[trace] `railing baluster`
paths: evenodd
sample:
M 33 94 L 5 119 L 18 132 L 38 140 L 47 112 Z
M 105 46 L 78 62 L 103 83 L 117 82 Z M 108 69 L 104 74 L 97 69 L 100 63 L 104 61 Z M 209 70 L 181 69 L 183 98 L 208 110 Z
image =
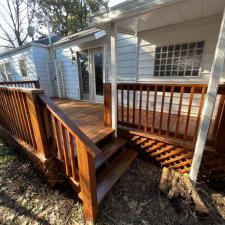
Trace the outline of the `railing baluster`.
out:
M 7 129 L 11 132 L 13 132 L 12 129 L 12 127 L 8 125 L 9 123 L 10 117 L 6 115 L 10 115 L 8 114 L 8 110 L 5 104 L 5 100 L 4 91 L 2 90 L 0 90 L 0 96 L 1 102 L 0 100 L 2 109 L 1 111 L 3 119 L 3 123 L 5 124 L 6 128 Z
M 203 86 L 202 91 L 199 104 L 199 108 L 197 117 L 196 121 L 195 130 L 194 134 L 193 141 L 196 141 L 198 132 L 198 129 L 200 121 L 201 114 L 203 106 L 205 93 L 206 93 L 206 87 L 204 87 Z
M 153 112 L 152 123 L 152 127 L 151 132 L 154 133 L 155 125 L 155 117 L 156 111 L 157 97 L 157 90 L 158 86 L 156 84 L 154 87 L 154 97 Z
M 134 85 L 133 92 L 133 121 L 132 119 L 133 123 L 133 127 L 135 124 L 135 119 L 136 105 L 136 85 Z
M 24 93 L 21 93 L 21 103 L 23 109 L 24 109 L 26 124 L 27 124 L 29 139 L 30 139 L 30 143 L 35 150 L 36 148 L 36 142 L 34 136 L 34 132 L 33 128 L 31 124 L 31 120 L 29 112 L 28 107 L 26 96 Z
M 20 138 L 19 128 L 16 117 L 17 117 L 17 116 L 15 112 L 15 106 L 13 104 L 13 100 L 9 90 L 6 90 L 7 98 L 7 103 L 9 107 L 9 112 L 11 116 L 13 123 L 14 128 L 15 126 L 15 136 L 17 136 L 17 138 Z
M 12 95 L 14 100 L 15 105 L 15 109 L 17 113 L 18 117 L 18 121 L 20 132 L 22 139 L 23 140 L 27 142 L 28 142 L 26 135 L 25 130 L 24 122 L 22 116 L 23 112 L 21 110 L 21 105 L 20 103 L 17 95 L 17 91 L 12 91 Z
M 173 100 L 174 90 L 174 86 L 172 86 L 171 89 L 170 101 L 169 106 L 168 116 L 167 125 L 167 130 L 166 134 L 168 137 L 170 132 L 170 128 L 171 114 Z
M 140 94 L 139 103 L 139 124 L 138 128 L 141 129 L 141 123 L 142 119 L 141 121 L 142 111 L 142 85 L 140 85 L 140 92 L 139 96 Z
M 163 113 L 164 109 L 164 105 L 165 95 L 165 90 L 166 88 L 164 84 L 163 89 L 162 98 L 161 109 L 160 118 L 159 133 L 160 136 L 162 128 L 163 115 L 164 111 Z
M 64 161 L 64 157 L 63 155 L 62 148 L 60 140 L 59 125 L 57 120 L 54 116 L 53 118 L 53 122 L 55 133 L 55 138 L 58 151 L 57 151 L 59 155 L 59 158 L 63 161 Z
M 183 99 L 184 88 L 182 85 L 180 93 L 180 98 L 179 102 L 178 111 L 176 122 L 176 128 L 175 137 L 177 137 L 179 133 L 180 118 L 182 105 Z
M 124 106 L 123 93 L 123 85 L 121 85 L 121 121 L 123 126 L 124 124 L 124 111 L 123 104 Z
M 150 87 L 148 84 L 147 88 L 147 92 L 145 93 L 147 94 L 146 99 L 146 116 L 145 131 L 149 130 L 148 129 L 148 120 L 149 106 L 149 97 Z
M 67 176 L 71 176 L 71 173 L 69 164 L 69 160 L 67 146 L 68 142 L 67 144 L 66 139 L 65 129 L 62 124 L 61 122 L 60 125 L 62 137 L 63 150 L 64 154 L 64 161 L 66 170 L 66 174 Z
M 186 121 L 185 130 L 184 137 L 185 141 L 187 139 L 188 131 L 190 116 L 191 111 L 192 107 L 193 97 L 195 89 L 195 87 L 191 87 L 191 91 L 189 103 L 187 116 Z
M 76 170 L 75 160 L 75 156 L 74 152 L 75 150 L 73 140 L 75 140 L 70 133 L 68 133 L 69 139 L 69 145 L 71 160 L 72 176 L 74 179 L 74 180 L 78 181 L 79 178 Z
M 129 127 L 129 83 L 127 86 L 127 124 Z

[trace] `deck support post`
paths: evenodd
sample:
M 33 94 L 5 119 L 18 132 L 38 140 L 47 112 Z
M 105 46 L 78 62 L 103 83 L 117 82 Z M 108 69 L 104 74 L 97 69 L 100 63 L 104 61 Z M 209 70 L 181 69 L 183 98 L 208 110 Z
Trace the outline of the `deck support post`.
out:
M 111 67 L 112 93 L 112 127 L 115 131 L 115 136 L 117 136 L 117 25 L 114 21 L 111 25 Z
M 190 179 L 194 182 L 196 182 L 198 175 L 205 146 L 211 119 L 213 112 L 216 100 L 221 74 L 222 72 L 225 59 L 225 9 L 223 15 L 223 16 L 221 24 L 220 31 L 215 52 L 214 59 L 211 70 L 211 75 L 209 81 L 207 92 L 202 113 L 201 121 L 200 122 L 198 134 L 196 143 L 195 148 L 193 160 L 190 173 Z
M 88 148 L 77 136 L 76 141 L 77 150 L 78 162 L 79 171 L 80 185 L 81 190 L 80 194 L 79 194 L 82 200 L 83 204 L 83 210 L 86 220 L 92 222 L 96 221 L 99 211 L 99 207 L 97 197 L 96 179 L 95 166 L 95 161 L 92 156 L 88 153 L 87 148 Z

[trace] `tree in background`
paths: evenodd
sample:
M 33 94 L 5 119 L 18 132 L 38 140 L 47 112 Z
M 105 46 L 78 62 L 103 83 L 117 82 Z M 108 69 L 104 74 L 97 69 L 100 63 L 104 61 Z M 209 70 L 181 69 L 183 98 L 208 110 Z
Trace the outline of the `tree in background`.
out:
M 106 6 L 107 4 L 105 0 L 38 0 L 38 4 L 41 10 L 38 13 L 39 22 L 45 25 L 47 21 L 50 25 L 53 33 L 63 36 L 69 35 L 85 29 L 88 27 L 89 18 L 91 13 L 96 12 L 103 6 Z
M 27 28 L 28 27 L 32 25 L 35 13 L 36 7 L 36 1 L 34 0 L 1 0 L 0 5 L 0 15 L 2 19 L 0 21 L 0 47 L 3 48 L 14 48 L 23 45 L 26 41 L 28 37 Z

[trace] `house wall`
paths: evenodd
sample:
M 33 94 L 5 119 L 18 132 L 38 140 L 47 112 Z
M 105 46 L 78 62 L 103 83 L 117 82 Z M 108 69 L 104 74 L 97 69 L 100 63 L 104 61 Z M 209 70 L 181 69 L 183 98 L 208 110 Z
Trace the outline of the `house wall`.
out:
M 117 60 L 118 66 L 117 68 L 118 72 L 118 76 L 117 78 L 118 82 L 122 82 L 126 83 L 128 82 L 132 83 L 137 81 L 137 66 L 138 60 L 137 62 L 138 52 L 138 38 L 134 36 L 126 34 L 118 33 L 117 38 Z M 111 52 L 110 35 L 108 35 L 107 52 L 107 82 L 111 82 Z
M 54 96 L 54 85 L 49 81 L 52 81 L 54 72 L 51 66 L 51 64 L 49 52 L 48 48 L 44 46 L 39 46 L 33 45 L 28 47 L 6 55 L 0 57 L 0 64 L 3 63 L 10 63 L 11 71 L 11 77 L 13 81 L 26 80 L 39 80 L 41 89 L 44 89 L 46 95 L 50 96 Z M 27 77 L 23 77 L 21 73 L 19 62 L 20 59 L 24 59 L 26 63 L 27 72 L 28 76 Z M 50 75 L 50 80 L 49 78 Z
M 101 38 L 98 40 L 89 39 L 87 38 L 85 42 L 84 40 L 81 42 L 79 41 L 63 44 L 55 48 L 56 61 L 57 60 L 58 60 L 62 62 L 62 68 L 64 80 L 66 96 L 67 98 L 76 99 L 80 99 L 80 89 L 79 80 L 78 67 L 77 62 L 72 63 L 72 57 L 71 53 L 70 48 L 74 50 L 72 51 L 84 50 L 102 46 L 103 47 L 106 42 L 106 38 Z
M 0 56 L 0 64 L 3 63 L 10 63 L 11 71 L 11 76 L 13 80 L 32 80 L 37 79 L 37 77 L 34 63 L 33 58 L 32 51 L 31 47 L 27 47 L 29 48 L 26 48 L 16 52 L 2 56 Z M 22 77 L 20 69 L 19 62 L 20 59 L 25 59 L 26 63 L 28 76 L 26 77 Z
M 214 16 L 190 21 L 169 26 L 151 30 L 145 31 L 138 34 L 139 38 L 138 47 L 138 79 L 137 77 L 138 82 L 168 82 L 203 83 L 207 83 L 210 75 L 211 66 L 213 61 L 214 54 L 220 27 L 221 15 Z M 161 46 L 175 44 L 179 44 L 193 42 L 197 41 L 205 41 L 204 45 L 203 54 L 201 65 L 201 73 L 199 77 L 175 77 L 154 77 L 154 68 L 155 46 Z M 225 82 L 224 73 L 221 82 Z
M 67 98 L 76 99 L 80 99 L 79 89 L 79 85 L 78 68 L 76 63 L 72 63 L 71 57 L 72 59 L 70 48 L 74 48 L 75 46 L 75 44 L 71 43 L 70 44 L 64 45 L 62 45 L 56 48 L 55 51 L 56 61 L 61 61 L 62 63 L 63 78 L 64 78 L 65 91 Z
M 219 15 L 210 17 L 186 22 L 156 29 L 146 31 L 138 33 L 137 57 L 134 61 L 137 59 L 137 73 L 136 82 L 141 83 L 156 83 L 160 84 L 165 83 L 208 83 L 216 45 L 220 27 L 221 17 L 222 16 Z M 201 67 L 201 72 L 199 77 L 154 77 L 154 67 L 155 47 L 174 44 L 179 44 L 198 41 L 204 41 L 204 46 Z M 123 49 L 117 47 L 118 55 L 118 82 L 125 82 L 127 78 L 126 72 L 131 70 L 133 64 L 134 69 L 132 70 L 135 71 L 135 63 L 130 64 L 131 68 L 127 69 L 125 73 L 121 74 L 120 65 L 124 66 L 125 64 L 121 63 L 120 53 Z M 191 115 L 196 117 L 199 109 L 200 94 L 195 94 L 193 99 Z M 181 110 L 183 115 L 187 114 L 190 96 L 190 94 L 184 94 L 183 102 L 183 106 Z M 180 94 L 175 92 L 173 99 L 172 113 L 177 113 Z M 164 111 L 169 111 L 170 93 L 166 93 L 164 105 Z M 157 103 L 156 105 L 157 111 L 161 111 L 162 93 L 158 92 L 157 95 Z M 142 92 L 142 108 L 145 109 L 146 103 L 146 92 Z M 137 90 L 136 95 L 136 107 L 139 107 L 140 94 Z M 135 76 L 131 72 L 128 82 L 132 82 L 135 81 Z M 151 97 L 149 101 L 149 107 L 152 108 L 154 103 L 154 98 Z M 127 93 L 125 90 L 123 94 L 124 98 L 124 106 L 126 106 Z M 222 73 L 221 82 L 225 82 L 225 72 Z M 121 105 L 121 94 L 119 90 L 118 104 Z M 132 57 L 133 55 L 130 50 L 130 54 L 128 51 L 126 57 Z M 130 93 L 130 102 L 133 102 L 132 93 Z M 118 47 L 121 40 L 121 38 L 118 38 Z M 218 104 L 216 104 L 214 116 L 216 112 Z M 149 96 L 154 96 L 152 91 Z M 218 97 L 217 102 L 220 101 Z
M 44 89 L 46 95 L 50 96 L 54 96 L 56 95 L 55 92 L 54 82 L 55 76 L 53 63 L 50 57 L 50 55 L 49 48 L 48 48 L 44 46 L 32 46 L 32 50 L 33 60 L 35 67 L 36 71 L 36 75 L 39 80 L 41 89 Z

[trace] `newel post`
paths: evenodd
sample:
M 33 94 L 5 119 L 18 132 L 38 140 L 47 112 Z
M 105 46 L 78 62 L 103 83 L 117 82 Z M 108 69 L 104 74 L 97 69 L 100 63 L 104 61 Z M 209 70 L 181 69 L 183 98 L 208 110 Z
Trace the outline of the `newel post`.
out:
M 48 144 L 47 133 L 45 127 L 45 122 L 43 116 L 42 107 L 39 101 L 38 102 L 38 97 L 39 95 L 44 93 L 44 91 L 39 89 L 40 90 L 32 90 L 28 92 L 26 92 L 26 94 L 28 109 L 30 116 L 31 124 L 34 132 L 34 136 L 36 144 L 36 154 L 35 154 L 41 162 L 44 167 L 46 176 L 47 176 L 49 186 L 54 186 L 57 182 L 58 178 L 57 173 L 55 161 L 53 155 L 52 151 L 51 153 L 49 142 Z
M 104 86 L 104 125 L 106 126 L 110 126 L 111 128 L 112 124 L 112 97 L 111 84 L 109 83 L 105 83 Z
M 80 196 L 83 202 L 83 210 L 86 220 L 94 222 L 97 218 L 99 211 L 99 207 L 97 197 L 96 179 L 95 164 L 95 159 L 90 154 L 87 150 L 88 147 L 77 137 L 76 140 L 76 145 L 78 162 L 79 172 L 80 184 L 81 192 Z
M 45 131 L 42 113 L 41 106 L 38 102 L 37 96 L 40 94 L 42 94 L 45 92 L 42 90 L 30 90 L 32 91 L 26 93 L 27 102 L 28 106 L 29 114 L 30 114 L 31 122 L 34 132 L 34 134 L 36 145 L 38 155 L 39 155 L 45 159 L 47 159 L 51 157 L 50 151 L 48 145 L 46 133 Z

